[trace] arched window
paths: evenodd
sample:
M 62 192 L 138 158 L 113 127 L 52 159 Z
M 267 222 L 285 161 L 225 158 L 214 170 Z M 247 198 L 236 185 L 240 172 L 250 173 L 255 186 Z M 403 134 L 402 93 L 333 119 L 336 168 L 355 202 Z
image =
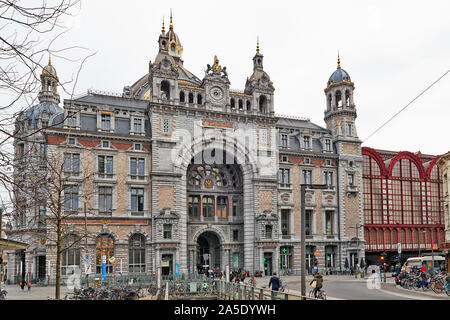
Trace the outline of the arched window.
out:
M 180 102 L 185 102 L 185 93 L 182 91 L 180 91 Z
M 194 96 L 192 92 L 190 92 L 188 96 L 188 101 L 189 103 L 193 103 L 194 101 Z
M 79 244 L 80 238 L 72 234 L 65 237 L 63 245 L 65 247 L 61 253 L 61 275 L 69 275 L 74 274 L 76 268 L 80 268 L 80 249 Z
M 243 102 L 241 98 L 240 100 L 239 98 L 238 103 L 239 110 L 243 110 Z
M 176 47 L 174 43 L 172 43 L 170 48 L 171 52 L 171 53 L 175 53 L 175 51 Z
M 259 112 L 264 113 L 268 112 L 267 111 L 267 100 L 266 96 L 262 95 L 261 95 L 259 99 Z
M 332 95 L 330 94 L 328 94 L 327 103 L 327 110 L 331 110 L 332 99 Z
M 107 234 L 104 234 L 97 237 L 96 246 L 96 273 L 101 275 L 102 271 L 102 256 L 104 255 L 106 258 L 106 273 L 112 273 L 113 267 L 109 260 L 110 258 L 114 256 L 114 240 L 112 236 Z
M 230 101 L 231 109 L 234 109 L 235 107 L 235 100 L 233 97 Z
M 203 95 L 199 94 L 197 96 L 197 103 L 198 105 L 202 105 L 202 96 Z
M 251 111 L 251 102 L 249 101 L 247 101 L 246 104 L 247 111 Z
M 339 91 L 337 91 L 335 95 L 336 105 L 337 108 L 342 108 L 342 99 L 341 92 Z
M 145 255 L 145 239 L 143 235 L 139 234 L 134 234 L 129 241 L 129 261 L 128 259 L 129 267 L 129 273 L 140 273 L 145 272 L 145 260 L 146 262 Z
M 170 83 L 167 81 L 162 81 L 161 84 L 161 98 L 164 99 L 164 98 L 168 100 L 170 99 Z
M 345 95 L 345 103 L 346 107 L 350 107 L 350 94 L 349 90 L 346 90 Z

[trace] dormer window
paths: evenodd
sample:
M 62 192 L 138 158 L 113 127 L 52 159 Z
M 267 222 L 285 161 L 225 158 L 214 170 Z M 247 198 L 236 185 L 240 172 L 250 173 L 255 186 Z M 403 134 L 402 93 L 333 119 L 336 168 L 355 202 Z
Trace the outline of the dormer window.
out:
M 330 152 L 332 151 L 331 146 L 331 140 L 329 139 L 325 139 L 325 151 Z
M 76 112 L 68 111 L 67 114 L 67 125 L 72 127 L 76 127 L 77 125 L 77 119 Z
M 311 140 L 310 136 L 304 136 L 303 143 L 304 141 L 304 149 L 309 149 L 307 150 L 311 149 Z
M 281 145 L 283 148 L 287 148 L 288 146 L 288 135 L 286 134 L 282 134 L 281 137 Z
M 143 125 L 143 120 L 141 119 L 134 119 L 133 124 L 134 133 L 138 133 L 138 134 L 142 133 Z
M 107 113 L 102 113 L 101 116 L 101 129 L 104 130 L 111 130 L 111 121 L 112 119 L 111 114 Z

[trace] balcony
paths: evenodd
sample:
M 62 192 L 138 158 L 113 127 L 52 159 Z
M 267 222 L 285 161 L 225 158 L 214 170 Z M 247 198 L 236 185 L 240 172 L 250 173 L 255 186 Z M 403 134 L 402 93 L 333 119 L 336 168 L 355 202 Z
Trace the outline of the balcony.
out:
M 357 186 L 353 185 L 347 185 L 347 189 L 346 190 L 347 194 L 355 194 L 359 192 L 359 188 Z

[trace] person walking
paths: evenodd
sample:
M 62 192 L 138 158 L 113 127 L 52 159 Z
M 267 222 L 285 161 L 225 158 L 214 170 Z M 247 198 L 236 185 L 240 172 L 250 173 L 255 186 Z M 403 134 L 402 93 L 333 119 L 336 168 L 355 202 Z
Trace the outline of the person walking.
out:
M 280 285 L 280 280 L 278 276 L 277 278 L 277 273 L 275 272 L 273 272 L 273 276 L 270 278 L 269 285 L 268 284 L 269 288 L 272 286 L 272 290 L 275 291 L 279 291 Z
M 30 292 L 31 288 L 31 281 L 29 281 L 27 285 L 28 292 Z
M 316 272 L 313 279 L 310 283 L 314 290 L 314 298 L 317 298 L 317 292 L 322 289 L 323 283 L 323 276 L 319 273 L 321 272 Z M 315 285 L 314 283 L 315 281 Z
M 21 281 L 20 284 L 20 286 L 23 292 L 25 286 L 25 282 L 23 281 Z

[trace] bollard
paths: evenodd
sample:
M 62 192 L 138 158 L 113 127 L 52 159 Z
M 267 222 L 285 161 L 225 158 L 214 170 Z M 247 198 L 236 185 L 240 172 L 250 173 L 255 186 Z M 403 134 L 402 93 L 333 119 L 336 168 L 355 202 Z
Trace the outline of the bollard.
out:
M 383 282 L 387 283 L 386 282 L 386 273 L 384 273 L 383 276 Z

